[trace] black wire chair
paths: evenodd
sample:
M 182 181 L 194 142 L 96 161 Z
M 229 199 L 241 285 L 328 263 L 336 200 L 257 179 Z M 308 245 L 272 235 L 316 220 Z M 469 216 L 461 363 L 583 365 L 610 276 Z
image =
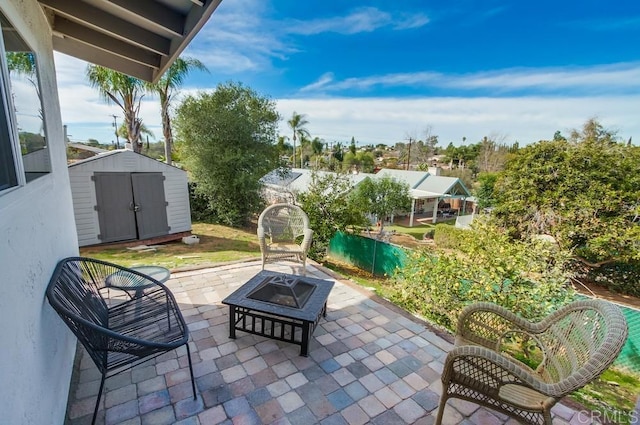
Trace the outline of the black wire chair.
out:
M 73 257 L 60 260 L 47 287 L 46 294 L 50 304 L 81 342 L 101 373 L 102 377 L 92 420 L 95 423 L 105 379 L 185 344 L 187 350 L 194 400 L 197 399 L 190 351 L 188 343 L 189 331 L 173 295 L 165 285 L 137 271 L 95 259 L 79 257 Z M 132 294 L 126 290 L 127 297 L 109 298 L 110 291 L 119 291 L 114 285 L 127 281 L 127 287 L 145 288 Z

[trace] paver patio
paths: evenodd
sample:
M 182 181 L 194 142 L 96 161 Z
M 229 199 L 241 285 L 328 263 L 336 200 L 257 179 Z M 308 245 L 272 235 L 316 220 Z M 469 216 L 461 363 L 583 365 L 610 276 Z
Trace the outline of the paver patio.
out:
M 229 339 L 228 307 L 220 301 L 260 271 L 260 262 L 254 261 L 192 271 L 174 272 L 167 283 L 180 305 L 191 332 L 190 343 L 198 393 L 198 399 L 193 401 L 185 346 L 106 380 L 97 423 L 110 425 L 175 424 L 189 425 L 230 424 L 290 424 L 294 425 L 431 424 L 435 421 L 441 388 L 440 376 L 446 352 L 453 346 L 424 323 L 349 282 L 336 279 L 331 272 L 315 264 L 307 265 L 308 276 L 336 281 L 328 301 L 327 317 L 319 322 L 310 345 L 310 357 L 300 357 L 300 346 L 270 340 L 238 331 L 236 340 Z M 84 351 L 80 349 L 70 391 L 66 425 L 90 424 L 101 375 Z M 445 424 L 516 424 L 503 415 L 460 400 L 449 400 L 445 414 Z M 586 414 L 559 403 L 554 409 L 554 424 L 588 424 L 593 420 Z M 299 266 L 292 263 L 272 264 L 267 269 L 288 273 L 299 273 Z

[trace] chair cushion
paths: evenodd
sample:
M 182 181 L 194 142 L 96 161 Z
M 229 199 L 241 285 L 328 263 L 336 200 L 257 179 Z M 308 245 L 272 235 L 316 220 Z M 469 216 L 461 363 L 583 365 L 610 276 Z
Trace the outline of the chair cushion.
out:
M 504 400 L 514 405 L 527 410 L 534 410 L 543 411 L 543 403 L 547 398 L 546 396 L 532 389 L 520 385 L 512 384 L 508 384 L 501 387 L 499 391 L 499 396 Z

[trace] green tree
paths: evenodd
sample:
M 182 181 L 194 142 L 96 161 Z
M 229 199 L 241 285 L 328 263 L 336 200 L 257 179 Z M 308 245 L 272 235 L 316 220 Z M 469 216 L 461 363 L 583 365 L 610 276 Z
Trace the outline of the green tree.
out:
M 260 192 L 261 185 L 259 179 L 278 165 L 276 146 L 278 115 L 274 101 L 239 83 L 219 84 L 213 93 L 201 93 L 187 97 L 178 108 L 174 124 L 184 162 L 197 186 L 196 191 L 207 199 L 213 220 L 228 225 L 239 226 L 244 224 L 263 207 Z
M 286 142 L 287 138 L 286 136 L 279 135 L 277 139 L 277 145 L 276 143 L 278 154 L 279 155 L 284 155 L 288 153 L 291 149 L 291 145 Z
M 563 248 L 574 250 L 578 257 L 590 263 L 614 261 L 618 259 L 640 258 L 638 241 L 640 237 L 640 227 L 632 219 L 640 210 L 640 174 L 637 169 L 640 162 L 640 148 L 626 145 L 617 141 L 614 133 L 605 129 L 596 120 L 588 120 L 582 129 L 573 131 L 569 141 L 559 137 L 552 141 L 543 141 L 521 148 L 507 163 L 504 171 L 495 186 L 496 209 L 495 214 L 499 223 L 509 229 L 513 236 L 522 237 L 538 234 L 551 234 Z
M 172 164 L 172 157 L 173 137 L 171 125 L 170 110 L 171 104 L 173 97 L 182 85 L 187 76 L 191 71 L 195 70 L 208 71 L 203 63 L 197 59 L 193 58 L 177 58 L 156 84 L 147 84 L 147 89 L 158 94 L 160 99 L 162 126 L 164 139 L 165 155 L 165 160 L 167 164 Z
M 149 136 L 155 139 L 155 134 L 143 123 L 141 123 L 140 126 L 139 130 L 141 139 L 143 134 L 144 135 Z M 127 137 L 128 131 L 126 126 L 123 122 L 119 127 L 117 131 L 117 135 L 126 139 Z M 141 144 L 142 146 L 142 141 Z
M 317 137 L 313 137 L 315 138 L 311 141 L 311 147 L 314 155 L 321 155 L 323 152 L 325 144 L 323 140 Z
M 379 179 L 372 179 L 367 177 L 357 186 L 353 194 L 354 201 L 365 211 L 374 215 L 381 223 L 380 231 L 382 232 L 385 217 L 389 216 L 398 211 L 406 211 L 410 209 L 411 205 L 411 199 L 409 195 L 409 185 L 390 177 L 386 177 Z
M 286 121 L 292 131 L 293 151 L 293 168 L 297 167 L 296 166 L 296 151 L 296 141 L 300 138 L 302 144 L 302 138 L 306 137 L 310 137 L 310 133 L 305 126 L 309 123 L 306 118 L 305 114 L 298 114 L 294 111 L 290 120 Z M 300 166 L 302 169 L 302 148 L 300 154 L 301 160 Z
M 336 173 L 319 173 L 314 171 L 311 175 L 311 181 L 308 191 L 297 195 L 296 202 L 309 216 L 311 227 L 314 231 L 312 243 L 309 256 L 316 261 L 323 261 L 326 255 L 331 238 L 339 231 L 345 231 L 352 226 L 363 226 L 366 222 L 364 215 L 358 205 L 352 201 L 349 193 L 353 188 L 353 184 L 347 175 Z
M 360 172 L 373 173 L 375 165 L 375 161 L 372 153 L 360 151 L 354 154 L 349 150 L 344 156 L 342 165 L 344 171 L 350 171 L 353 169 L 356 171 Z
M 481 210 L 488 207 L 492 207 L 495 203 L 494 194 L 494 190 L 496 182 L 498 178 L 498 173 L 480 173 L 478 177 L 479 187 L 477 191 L 478 203 L 478 208 Z
M 140 133 L 142 120 L 139 116 L 140 105 L 145 89 L 145 85 L 143 81 L 104 67 L 96 65 L 88 65 L 86 73 L 88 79 L 92 87 L 97 88 L 100 94 L 105 100 L 113 102 L 122 110 L 124 117 L 124 121 L 127 131 L 127 139 L 132 145 L 134 151 L 140 153 L 142 146 L 140 139 Z

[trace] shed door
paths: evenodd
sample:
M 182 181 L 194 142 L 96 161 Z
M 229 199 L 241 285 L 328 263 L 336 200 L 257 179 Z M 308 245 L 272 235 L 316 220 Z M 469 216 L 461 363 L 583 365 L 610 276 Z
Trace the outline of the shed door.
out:
M 94 176 L 96 192 L 97 208 L 100 228 L 100 235 L 97 235 L 103 243 L 132 239 L 136 239 L 137 235 L 136 217 L 133 208 L 133 192 L 131 182 L 131 175 L 128 173 L 95 173 Z
M 135 203 L 135 212 L 139 239 L 145 239 L 168 234 L 169 230 L 166 211 L 167 205 L 164 189 L 164 176 L 160 173 L 131 173 L 131 182 L 133 190 L 133 196 Z

